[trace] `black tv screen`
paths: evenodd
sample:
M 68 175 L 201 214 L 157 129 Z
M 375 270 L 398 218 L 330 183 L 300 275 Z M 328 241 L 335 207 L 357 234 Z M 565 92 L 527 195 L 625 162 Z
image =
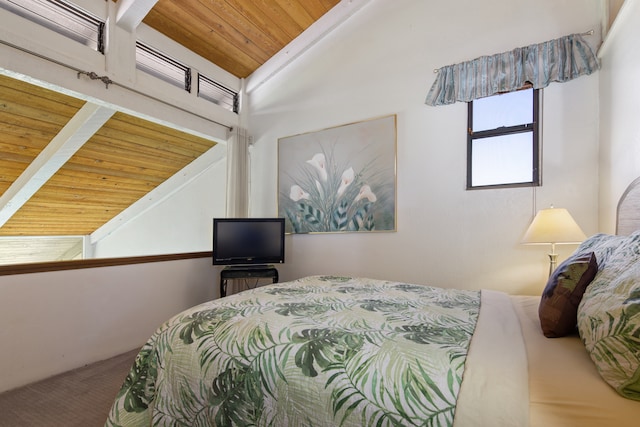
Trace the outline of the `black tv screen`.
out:
M 213 218 L 213 265 L 256 265 L 280 263 L 284 263 L 284 231 L 285 227 L 284 218 Z

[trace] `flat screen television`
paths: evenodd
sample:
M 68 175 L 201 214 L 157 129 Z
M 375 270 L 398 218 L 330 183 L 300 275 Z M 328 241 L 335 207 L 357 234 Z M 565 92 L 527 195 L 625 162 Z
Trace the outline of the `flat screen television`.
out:
M 285 225 L 284 218 L 213 218 L 213 265 L 260 265 L 284 263 L 285 253 L 284 235 Z

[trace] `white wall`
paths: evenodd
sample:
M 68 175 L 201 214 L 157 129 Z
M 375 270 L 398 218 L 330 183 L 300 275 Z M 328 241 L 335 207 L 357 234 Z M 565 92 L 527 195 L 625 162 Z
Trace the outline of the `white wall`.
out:
M 374 0 L 284 70 L 249 94 L 249 128 L 256 141 L 252 151 L 252 215 L 274 215 L 277 211 L 277 138 L 308 132 L 390 114 L 397 114 L 397 233 L 294 235 L 288 237 L 287 263 L 280 269 L 283 280 L 316 273 L 349 274 L 463 288 L 491 288 L 513 293 L 539 293 L 545 284 L 548 265 L 547 248 L 518 244 L 536 210 L 553 205 L 568 208 L 587 235 L 597 231 L 598 157 L 598 78 L 597 73 L 565 84 L 553 84 L 544 90 L 543 155 L 543 186 L 537 188 L 466 191 L 466 104 L 437 107 L 425 106 L 423 101 L 435 77 L 433 70 L 442 66 L 592 29 L 597 31 L 588 41 L 597 46 L 600 20 L 599 2 L 585 0 L 568 2 L 511 0 L 430 2 L 419 0 Z M 567 256 L 575 247 L 562 247 L 560 258 Z
M 210 257 L 185 260 L 41 273 L 0 276 L 0 384 L 0 392 L 10 389 L 140 347 L 161 323 L 184 309 L 219 296 L 219 270 L 212 266 Z M 100 257 L 115 257 L 211 250 L 212 220 L 213 216 L 224 216 L 226 165 L 224 161 L 199 176 L 182 189 L 104 240 L 105 246 L 95 254 Z
M 157 327 L 170 317 L 189 307 L 218 296 L 216 271 L 208 258 L 133 265 L 5 276 L 0 276 L 0 392 L 74 368 L 141 347 Z
M 225 216 L 226 200 L 226 145 L 218 144 L 214 149 L 224 153 L 220 161 L 213 164 L 205 171 L 193 179 L 187 174 L 184 179 L 190 179 L 185 185 L 133 219 L 128 219 L 112 233 L 102 238 L 94 245 L 93 257 L 99 258 L 137 256 L 205 251 L 212 251 L 212 218 Z M 180 178 L 184 173 L 180 172 L 170 179 Z
M 614 234 L 617 202 L 629 183 L 640 175 L 640 56 L 638 45 L 640 38 L 640 1 L 627 0 L 621 9 L 612 27 L 600 52 L 602 67 L 600 75 L 600 230 Z

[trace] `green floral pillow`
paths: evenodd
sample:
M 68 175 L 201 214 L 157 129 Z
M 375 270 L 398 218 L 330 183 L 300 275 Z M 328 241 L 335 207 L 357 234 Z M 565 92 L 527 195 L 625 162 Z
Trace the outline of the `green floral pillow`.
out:
M 625 237 L 619 236 L 596 235 L 584 242 L 577 250 L 586 249 L 594 251 L 598 260 L 599 270 L 592 282 L 587 288 L 578 309 L 578 328 L 585 346 L 602 377 L 622 396 L 640 401 L 640 232 Z
M 572 256 L 586 255 L 592 252 L 595 254 L 599 269 L 605 268 L 611 256 L 619 246 L 629 239 L 629 236 L 610 235 L 608 234 L 599 233 L 592 236 L 587 239 L 580 245 Z

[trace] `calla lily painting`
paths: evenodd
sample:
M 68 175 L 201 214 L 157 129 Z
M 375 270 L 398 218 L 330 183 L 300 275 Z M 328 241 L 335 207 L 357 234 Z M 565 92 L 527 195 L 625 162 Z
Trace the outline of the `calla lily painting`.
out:
M 282 138 L 278 142 L 278 186 L 279 190 L 278 205 L 279 216 L 286 218 L 286 232 L 294 233 L 396 231 L 396 115 L 375 119 L 331 128 L 320 131 Z

